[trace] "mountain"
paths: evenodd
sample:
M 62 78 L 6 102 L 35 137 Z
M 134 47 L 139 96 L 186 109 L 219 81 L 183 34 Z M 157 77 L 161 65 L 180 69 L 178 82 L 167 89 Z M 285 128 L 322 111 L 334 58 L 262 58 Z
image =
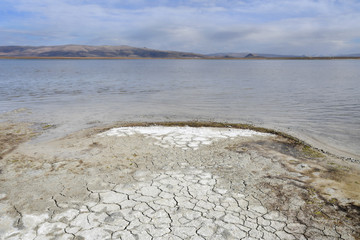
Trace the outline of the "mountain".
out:
M 120 46 L 110 46 L 106 45 L 102 46 L 76 45 L 60 45 L 58 46 L 0 46 L 0 57 L 26 57 L 35 58 L 39 57 L 60 58 L 66 57 L 73 58 L 153 58 L 196 58 L 219 59 L 227 58 L 264 59 L 280 59 L 284 58 L 295 59 L 299 58 L 310 59 L 356 58 L 360 58 L 360 54 L 353 54 L 339 55 L 334 57 L 322 56 L 307 56 L 289 55 L 269 54 L 242 52 L 238 53 L 234 52 L 217 53 L 209 54 L 200 54 L 187 52 L 155 50 L 155 49 L 133 47 L 124 45 Z
M 246 57 L 249 53 L 248 52 L 244 53 L 236 53 L 232 52 L 228 52 L 226 53 L 221 53 L 207 54 L 206 56 L 210 57 L 227 58 L 242 58 Z
M 304 57 L 306 56 L 292 55 L 283 55 L 275 54 L 271 54 L 255 53 L 257 54 L 252 54 L 256 57 L 271 58 L 295 58 Z
M 240 53 L 232 52 L 228 52 L 226 53 L 221 53 L 207 54 L 206 56 L 210 57 L 223 58 L 292 58 L 303 57 L 305 56 L 289 55 L 270 54 L 254 53 L 244 52 Z
M 99 46 L 77 45 L 62 45 L 58 46 L 40 46 L 36 47 L 32 46 L 0 46 L 0 57 L 116 57 L 139 58 L 201 58 L 205 57 L 204 55 L 192 53 L 185 52 L 171 51 L 164 51 L 145 48 L 140 48 L 128 46 Z

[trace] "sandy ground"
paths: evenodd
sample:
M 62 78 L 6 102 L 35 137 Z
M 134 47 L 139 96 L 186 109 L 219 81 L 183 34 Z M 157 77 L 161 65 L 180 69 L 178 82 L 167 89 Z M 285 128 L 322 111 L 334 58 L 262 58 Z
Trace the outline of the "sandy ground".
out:
M 125 124 L 83 130 L 59 139 L 43 142 L 30 140 L 53 126 L 24 123 L 2 123 L 0 129 L 0 239 L 360 239 L 360 165 L 349 162 L 318 152 L 291 139 L 272 134 L 260 134 L 227 128 L 153 127 L 143 124 L 141 128 L 114 128 L 130 126 Z

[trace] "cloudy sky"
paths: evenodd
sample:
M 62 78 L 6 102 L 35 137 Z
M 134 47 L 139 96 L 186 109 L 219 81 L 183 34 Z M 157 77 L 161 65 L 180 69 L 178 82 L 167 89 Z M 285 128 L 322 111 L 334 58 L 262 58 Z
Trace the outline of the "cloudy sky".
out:
M 227 52 L 245 52 L 316 55 L 328 55 L 354 53 L 360 53 L 360 0 L 31 0 L 0 0 L 0 45 L 52 45 L 75 44 L 100 45 L 126 45 L 159 49 L 164 50 L 174 50 L 204 53 Z

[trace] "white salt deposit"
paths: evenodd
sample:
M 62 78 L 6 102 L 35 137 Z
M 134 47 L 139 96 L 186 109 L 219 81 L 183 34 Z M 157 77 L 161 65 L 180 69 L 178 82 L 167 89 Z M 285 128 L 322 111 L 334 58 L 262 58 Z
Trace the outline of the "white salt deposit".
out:
M 271 134 L 257 132 L 252 130 L 241 129 L 225 128 L 215 128 L 203 127 L 199 128 L 191 127 L 176 127 L 154 126 L 149 127 L 126 127 L 114 128 L 107 131 L 98 135 L 103 136 L 116 136 L 121 137 L 128 136 L 136 134 L 140 134 L 146 137 L 150 137 L 156 139 L 156 144 L 162 147 L 167 148 L 172 146 L 179 147 L 185 150 L 188 149 L 198 149 L 200 145 L 209 145 L 216 141 L 220 139 L 232 139 L 236 137 L 266 136 Z

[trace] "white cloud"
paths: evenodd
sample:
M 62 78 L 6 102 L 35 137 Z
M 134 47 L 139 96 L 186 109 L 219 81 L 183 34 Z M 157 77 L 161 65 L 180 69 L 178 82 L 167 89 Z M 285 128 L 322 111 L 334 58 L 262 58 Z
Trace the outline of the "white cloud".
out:
M 83 44 L 105 44 L 142 46 L 163 49 L 202 52 L 233 51 L 272 52 L 276 51 L 283 54 L 337 54 L 345 51 L 359 52 L 359 43 L 353 39 L 360 39 L 360 2 L 353 0 L 344 1 L 326 0 L 295 0 L 241 1 L 229 0 L 225 1 L 215 0 L 207 1 L 203 0 L 181 1 L 159 0 L 155 1 L 135 0 L 120 1 L 116 0 L 103 1 L 57 0 L 8 0 L 6 6 L 10 5 L 21 15 L 7 16 L 9 21 L 2 21 L 0 31 L 7 34 L 0 44 L 14 43 L 23 44 L 46 45 L 74 43 Z

